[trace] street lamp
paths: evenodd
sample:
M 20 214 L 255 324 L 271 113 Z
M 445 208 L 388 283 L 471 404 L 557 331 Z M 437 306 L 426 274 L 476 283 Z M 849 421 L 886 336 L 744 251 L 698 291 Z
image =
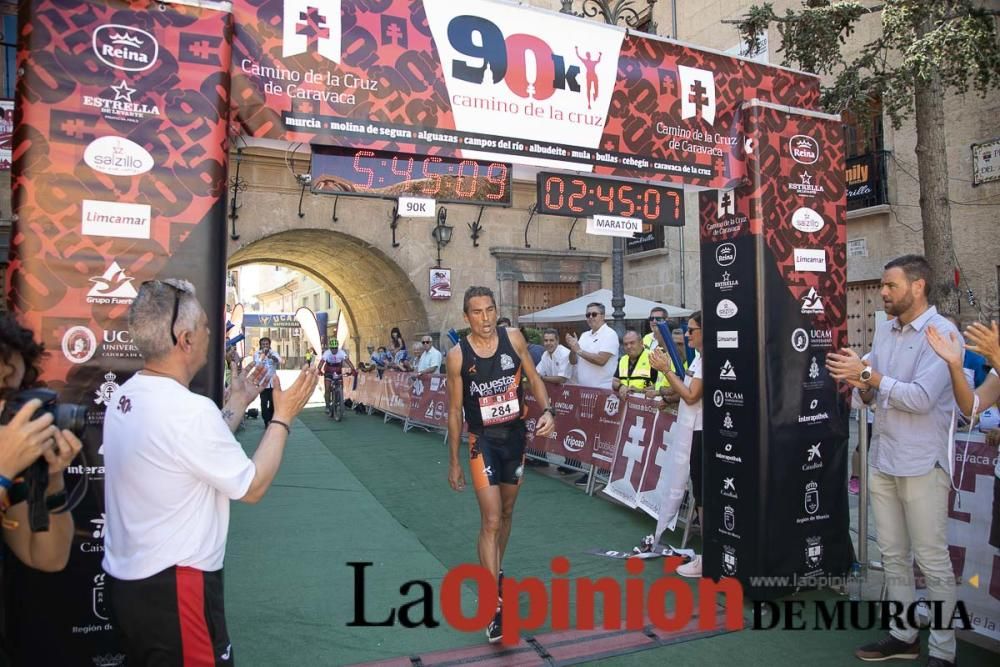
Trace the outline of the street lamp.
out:
M 637 28 L 643 18 L 633 4 L 638 2 L 647 4 L 647 17 L 651 17 L 653 7 L 657 0 L 583 0 L 582 5 L 582 14 L 572 11 L 572 0 L 562 0 L 561 13 L 591 18 L 600 15 L 608 25 L 616 25 L 621 21 L 628 27 Z M 624 264 L 625 238 L 614 236 L 612 252 L 612 326 L 621 340 L 625 331 Z
M 437 267 L 441 268 L 441 249 L 448 245 L 452 237 L 453 227 L 445 223 L 447 216 L 447 212 L 446 208 L 442 207 L 438 210 L 437 217 L 437 223 L 432 232 L 432 238 L 434 239 L 437 249 Z

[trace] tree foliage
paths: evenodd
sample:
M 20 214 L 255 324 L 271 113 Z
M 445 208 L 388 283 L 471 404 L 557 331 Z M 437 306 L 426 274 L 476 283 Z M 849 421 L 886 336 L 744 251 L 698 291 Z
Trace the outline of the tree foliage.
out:
M 737 27 L 749 50 L 759 47 L 761 37 L 772 23 L 779 30 L 784 63 L 811 73 L 833 76 L 833 84 L 823 89 L 822 105 L 829 112 L 854 111 L 856 118 L 864 118 L 871 99 L 881 98 L 885 111 L 896 129 L 914 112 L 913 96 L 916 89 L 936 75 L 945 88 L 964 95 L 971 89 L 981 94 L 1000 84 L 1000 42 L 997 29 L 997 11 L 972 0 L 889 0 L 877 5 L 865 5 L 856 1 L 805 0 L 800 11 L 787 10 L 783 16 L 777 15 L 770 3 L 752 7 Z M 880 36 L 862 47 L 849 62 L 841 52 L 859 20 L 872 12 L 881 15 Z

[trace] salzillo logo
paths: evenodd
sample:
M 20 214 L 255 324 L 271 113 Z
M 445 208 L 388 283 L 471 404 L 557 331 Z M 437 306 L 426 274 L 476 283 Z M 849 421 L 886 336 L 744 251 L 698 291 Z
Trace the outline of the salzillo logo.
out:
M 340 0 L 325 0 L 321 3 L 314 0 L 284 0 L 282 57 L 288 57 L 312 51 L 333 62 L 340 63 L 342 45 L 341 4 Z
M 151 209 L 149 205 L 90 200 L 85 199 L 82 203 L 82 231 L 84 235 L 93 236 L 104 236 L 122 238 L 150 239 Z
M 716 311 L 718 316 L 723 319 L 729 319 L 735 316 L 738 312 L 738 307 L 734 302 L 728 299 L 724 299 L 718 303 Z
M 794 253 L 795 271 L 816 272 L 826 272 L 826 253 L 825 249 L 803 249 L 795 248 Z
M 821 215 L 811 208 L 807 207 L 801 207 L 794 212 L 792 216 L 792 226 L 799 231 L 807 233 L 812 233 L 820 231 L 826 225 Z
M 728 266 L 734 263 L 736 255 L 736 249 L 734 243 L 723 243 L 716 249 L 716 259 L 719 266 Z
M 139 72 L 149 69 L 156 63 L 158 55 L 158 43 L 152 34 L 140 29 L 118 24 L 104 24 L 93 33 L 93 49 L 99 59 L 105 64 L 116 69 L 132 72 Z
M 814 138 L 804 135 L 795 135 L 789 141 L 789 151 L 792 158 L 797 162 L 801 164 L 813 164 L 817 162 L 819 155 L 819 147 L 818 143 Z
M 153 158 L 143 147 L 125 138 L 107 136 L 96 139 L 87 146 L 84 155 L 84 160 L 88 166 L 99 172 L 114 176 L 133 176 L 142 174 L 151 170 L 153 166 Z

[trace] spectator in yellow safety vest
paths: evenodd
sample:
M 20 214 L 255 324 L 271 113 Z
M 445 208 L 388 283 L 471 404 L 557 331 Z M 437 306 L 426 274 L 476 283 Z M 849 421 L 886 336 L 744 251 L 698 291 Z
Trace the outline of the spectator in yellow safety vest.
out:
M 655 388 L 658 378 L 658 371 L 650 366 L 649 351 L 642 345 L 639 333 L 633 329 L 627 329 L 623 338 L 623 344 L 626 354 L 621 357 L 612 380 L 612 389 L 620 394 L 623 398 L 630 394 L 643 394 L 650 398 L 656 396 L 658 392 Z

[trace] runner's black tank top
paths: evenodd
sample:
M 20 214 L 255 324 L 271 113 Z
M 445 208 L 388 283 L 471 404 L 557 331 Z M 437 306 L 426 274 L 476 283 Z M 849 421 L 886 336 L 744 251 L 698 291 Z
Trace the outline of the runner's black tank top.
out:
M 505 328 L 497 327 L 499 341 L 494 356 L 485 358 L 477 355 L 465 337 L 461 341 L 462 360 L 463 400 L 464 414 L 470 433 L 495 437 L 505 437 L 513 427 L 523 428 L 523 418 L 526 411 L 523 394 L 521 360 L 510 341 Z

